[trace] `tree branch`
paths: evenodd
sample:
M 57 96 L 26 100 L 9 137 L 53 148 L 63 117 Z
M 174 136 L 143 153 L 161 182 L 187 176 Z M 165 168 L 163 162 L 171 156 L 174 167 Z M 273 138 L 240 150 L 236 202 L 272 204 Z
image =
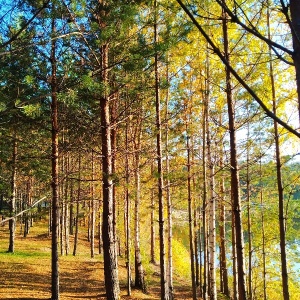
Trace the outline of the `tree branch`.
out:
M 231 65 L 226 59 L 219 49 L 208 35 L 189 10 L 183 3 L 181 0 L 176 0 L 178 3 L 189 17 L 193 23 L 197 28 L 209 44 L 216 55 L 220 58 L 224 65 L 228 68 L 231 73 L 236 79 L 247 91 L 260 106 L 266 114 L 268 116 L 282 126 L 287 130 L 296 136 L 300 138 L 300 133 L 285 122 L 279 118 L 271 111 L 267 107 L 260 98 L 253 90 L 238 74 Z
M 28 20 L 18 32 L 7 41 L 1 44 L 0 45 L 0 49 L 3 48 L 11 43 L 17 39 L 18 37 L 29 25 L 38 15 L 43 9 L 47 7 L 47 6 L 50 1 L 51 0 L 47 0 L 40 9 L 38 9 L 34 15 Z
M 26 212 L 30 210 L 40 202 L 47 198 L 45 195 L 43 198 L 42 196 L 42 198 L 38 200 L 28 208 L 20 212 L 14 216 L 7 218 L 1 221 L 0 220 L 0 225 L 12 219 L 14 219 Z

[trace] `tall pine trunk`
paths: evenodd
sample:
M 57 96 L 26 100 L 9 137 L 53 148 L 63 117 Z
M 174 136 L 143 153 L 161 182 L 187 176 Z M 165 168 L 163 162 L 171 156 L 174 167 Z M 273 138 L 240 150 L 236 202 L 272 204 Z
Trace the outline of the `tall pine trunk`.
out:
M 51 56 L 50 58 L 52 70 L 51 79 L 51 110 L 52 132 L 52 155 L 51 159 L 52 167 L 52 222 L 52 226 L 51 230 L 52 234 L 52 289 L 52 296 L 51 300 L 59 300 L 60 297 L 59 292 L 59 265 L 58 244 L 58 240 L 59 236 L 58 232 L 59 228 L 59 204 L 58 187 L 59 183 L 58 176 L 58 154 L 59 156 L 58 147 L 58 107 L 57 90 L 58 86 L 57 81 L 57 75 L 56 52 L 56 41 L 57 40 L 53 39 L 51 45 Z M 55 33 L 56 29 L 55 21 L 52 19 L 52 32 Z
M 195 271 L 195 261 L 194 242 L 194 238 L 193 217 L 193 209 L 191 179 L 192 181 L 191 164 L 191 156 L 190 141 L 190 137 L 188 134 L 188 127 L 186 124 L 186 129 L 187 135 L 186 139 L 187 157 L 187 172 L 188 170 L 187 178 L 188 200 L 188 209 L 189 231 L 189 242 L 190 254 L 191 270 L 192 290 L 193 300 L 197 300 L 196 282 Z
M 206 300 L 208 296 L 207 294 L 208 290 L 208 267 L 207 244 L 207 238 L 206 240 L 207 228 L 207 195 L 207 135 L 206 135 L 208 128 L 208 111 L 209 89 L 209 80 L 208 82 L 209 74 L 209 64 L 208 57 L 207 55 L 206 64 L 206 78 L 203 99 L 204 99 L 203 104 L 203 112 L 202 135 L 202 163 L 203 187 L 202 218 L 202 222 L 203 256 L 203 277 L 200 296 L 202 296 L 204 300 Z
M 161 292 L 161 300 L 170 300 L 166 271 L 165 234 L 164 204 L 163 189 L 164 189 L 163 180 L 163 175 L 162 148 L 162 135 L 161 116 L 160 93 L 159 82 L 158 59 L 158 53 L 156 49 L 154 58 L 155 92 L 156 121 L 156 145 L 157 147 L 156 152 L 157 158 L 158 190 L 158 196 L 159 228 L 160 254 L 160 270 Z M 154 13 L 155 17 L 154 24 L 154 44 L 156 48 L 158 42 L 157 7 L 157 1 L 155 0 L 154 3 Z
M 142 258 L 140 244 L 140 213 L 141 191 L 140 165 L 141 140 L 140 142 L 141 136 L 141 120 L 139 120 L 138 123 L 136 135 L 134 141 L 135 141 L 134 150 L 135 153 L 134 162 L 135 189 L 136 193 L 135 197 L 134 218 L 134 231 L 135 239 L 134 237 L 135 245 L 135 287 L 141 290 L 145 293 L 148 291 L 146 286 L 144 270 L 142 262 Z
M 280 243 L 281 267 L 282 288 L 283 298 L 285 300 L 289 300 L 290 298 L 289 294 L 288 277 L 287 265 L 286 248 L 286 219 L 284 205 L 284 193 L 282 181 L 281 162 L 280 143 L 280 139 L 278 127 L 278 123 L 274 120 L 274 130 L 275 148 L 276 164 L 277 184 L 279 207 L 279 221 Z M 272 59 L 271 49 L 269 46 L 269 54 L 270 58 L 269 63 L 269 71 L 271 83 L 272 100 L 273 112 L 276 116 L 277 111 L 276 94 L 275 87 L 275 83 Z M 297 71 L 296 60 L 295 62 L 297 78 L 297 84 L 299 83 L 300 88 L 300 72 L 300 67 Z M 270 39 L 270 22 L 269 9 L 267 13 L 268 23 L 268 34 Z M 299 36 L 297 42 L 294 41 L 294 47 L 300 51 Z M 295 58 L 299 55 L 298 61 L 300 57 L 299 53 L 295 52 Z M 300 24 L 297 24 L 298 29 Z M 298 7 L 298 13 L 300 10 Z M 296 9 L 296 7 L 293 8 Z
M 167 176 L 166 183 L 167 210 L 168 229 L 167 233 L 168 241 L 168 281 L 169 287 L 170 299 L 174 298 L 173 275 L 173 248 L 172 250 L 173 245 L 172 241 L 173 235 L 173 231 L 172 208 L 172 201 L 170 187 L 170 181 L 169 177 L 170 171 L 169 145 L 169 112 L 168 108 L 169 102 L 169 89 L 167 89 L 166 100 L 166 105 L 165 103 L 166 111 L 165 117 L 166 129 L 165 133 L 166 163 L 166 172 Z M 166 77 L 169 84 L 169 71 L 168 60 L 167 63 L 167 67 Z
M 209 264 L 209 300 L 217 300 L 216 279 L 215 259 L 216 253 L 216 218 L 215 187 L 214 168 L 214 164 L 212 160 L 212 153 L 211 138 L 209 122 L 207 124 L 207 154 L 209 170 L 209 196 L 208 209 L 209 213 L 208 218 L 208 242 Z
M 223 174 L 221 175 L 220 184 L 220 200 L 219 209 L 220 207 L 219 217 L 220 221 L 219 222 L 220 247 L 220 276 L 221 290 L 226 296 L 230 297 L 230 294 L 228 282 L 228 272 L 226 254 L 227 254 L 226 239 L 226 217 L 225 194 L 225 179 Z M 223 148 L 221 148 L 220 155 L 220 168 L 221 170 L 225 167 L 224 166 Z M 222 124 L 222 118 L 220 118 L 220 124 Z
M 131 213 L 130 215 L 131 208 L 129 188 L 130 182 L 129 161 L 129 151 L 128 130 L 129 125 L 128 122 L 128 117 L 126 121 L 125 143 L 125 147 L 126 151 L 125 156 L 125 180 L 126 178 L 125 187 L 125 207 L 124 211 L 125 219 L 125 230 L 126 244 L 125 242 L 126 248 L 126 252 L 125 250 L 126 257 L 127 279 L 127 292 L 128 296 L 131 296 L 131 268 L 130 251 L 130 247 L 131 243 L 130 242 L 131 238 L 130 225 L 130 219 Z
M 226 66 L 225 70 L 226 74 L 226 88 L 227 104 L 229 124 L 230 153 L 231 186 L 232 208 L 232 212 L 234 216 L 234 223 L 235 237 L 237 265 L 237 274 L 238 296 L 239 300 L 247 300 L 246 289 L 245 271 L 244 256 L 244 241 L 242 223 L 242 216 L 240 194 L 239 172 L 239 168 L 237 158 L 237 154 L 236 135 L 234 106 L 232 97 L 231 76 L 230 71 Z M 224 55 L 227 61 L 230 62 L 229 51 L 229 46 L 227 24 L 226 15 L 227 14 L 223 13 L 223 27 L 224 49 Z
M 113 300 L 119 299 L 119 291 L 118 268 L 116 248 L 114 232 L 114 194 L 112 172 L 113 165 L 112 158 L 111 130 L 110 115 L 109 98 L 107 94 L 103 94 L 100 101 L 101 115 L 102 160 L 102 173 L 103 213 L 103 226 L 102 233 L 103 239 L 104 269 L 106 293 L 107 298 Z M 108 83 L 108 74 L 107 70 L 108 64 L 108 45 L 104 44 L 101 48 L 102 62 L 102 73 L 101 79 L 105 85 Z
M 16 165 L 17 161 L 17 144 L 16 135 L 14 132 L 13 141 L 12 164 L 11 185 L 11 189 L 10 206 L 9 205 L 10 210 L 9 231 L 9 243 L 8 252 L 10 253 L 14 253 L 15 249 L 15 238 L 16 220 L 15 216 L 16 212 L 16 175 L 17 169 Z
M 81 186 L 81 154 L 79 151 L 78 158 L 78 176 L 77 194 L 76 200 L 75 225 L 75 231 L 74 240 L 73 255 L 74 257 L 77 253 L 78 240 L 79 230 L 79 208 L 80 204 Z
M 91 257 L 92 259 L 95 255 L 95 228 L 96 214 L 95 195 L 95 164 L 94 151 L 92 150 L 91 156 L 92 154 L 91 161 L 92 173 L 91 192 L 91 209 L 90 234 L 90 251 Z

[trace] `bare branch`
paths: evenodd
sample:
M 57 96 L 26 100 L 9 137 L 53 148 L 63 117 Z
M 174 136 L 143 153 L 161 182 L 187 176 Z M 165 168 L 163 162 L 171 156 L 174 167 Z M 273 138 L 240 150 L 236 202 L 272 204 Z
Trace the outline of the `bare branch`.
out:
M 48 197 L 45 196 L 43 197 L 35 202 L 35 203 L 30 206 L 26 209 L 11 217 L 5 219 L 1 221 L 0 220 L 0 225 L 8 221 L 16 218 L 26 212 L 30 210 L 35 206 L 42 201 Z

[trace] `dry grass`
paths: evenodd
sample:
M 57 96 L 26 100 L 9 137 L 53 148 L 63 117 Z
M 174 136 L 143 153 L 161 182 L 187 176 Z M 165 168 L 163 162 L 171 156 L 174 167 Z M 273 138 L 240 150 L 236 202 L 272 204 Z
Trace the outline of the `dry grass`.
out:
M 8 225 L 0 226 L 0 267 L 1 271 L 0 292 L 0 299 L 22 300 L 31 299 L 39 299 L 43 300 L 51 298 L 51 239 L 45 234 L 47 231 L 46 222 L 32 227 L 29 235 L 25 238 L 23 237 L 18 226 L 15 243 L 15 254 L 7 253 L 8 245 Z M 61 300 L 106 299 L 105 294 L 103 275 L 103 263 L 102 256 L 97 254 L 95 258 L 90 258 L 89 247 L 85 237 L 85 231 L 81 230 L 80 241 L 77 256 L 68 255 L 60 257 L 60 290 Z M 120 258 L 120 264 L 119 273 L 121 289 L 121 299 L 160 299 L 159 288 L 159 276 L 147 276 L 148 283 L 149 294 L 145 295 L 138 291 L 133 289 L 131 297 L 127 296 L 126 285 L 126 271 L 124 266 L 124 262 Z M 191 299 L 190 287 L 185 287 L 185 283 L 178 282 L 176 289 L 177 293 L 175 299 Z

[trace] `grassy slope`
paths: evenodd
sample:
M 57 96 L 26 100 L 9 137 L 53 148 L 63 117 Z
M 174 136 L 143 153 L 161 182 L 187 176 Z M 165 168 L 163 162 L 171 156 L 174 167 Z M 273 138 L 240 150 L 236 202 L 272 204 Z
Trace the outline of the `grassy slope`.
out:
M 7 253 L 8 243 L 8 223 L 4 226 L 0 226 L 0 267 L 1 271 L 0 292 L 0 299 L 49 299 L 51 295 L 50 291 L 51 273 L 51 240 L 47 235 L 47 225 L 45 222 L 37 224 L 31 228 L 29 236 L 23 239 L 20 229 L 20 224 L 17 225 L 15 247 L 15 253 L 11 254 Z M 98 255 L 91 260 L 89 246 L 86 240 L 86 232 L 83 228 L 80 233 L 80 238 L 77 257 L 70 255 L 60 257 L 60 282 L 61 300 L 92 299 L 106 299 L 105 295 L 103 275 L 103 263 L 102 256 Z M 147 278 L 149 290 L 149 294 L 145 295 L 135 290 L 132 291 L 132 296 L 128 298 L 125 285 L 126 279 L 125 262 L 121 258 L 119 261 L 120 267 L 119 271 L 122 299 L 160 299 L 159 290 L 159 276 L 152 274 L 158 271 L 158 267 L 153 267 L 149 273 L 149 267 Z M 190 299 L 190 287 L 179 278 L 176 278 L 176 299 Z M 71 248 L 73 244 L 71 239 Z

